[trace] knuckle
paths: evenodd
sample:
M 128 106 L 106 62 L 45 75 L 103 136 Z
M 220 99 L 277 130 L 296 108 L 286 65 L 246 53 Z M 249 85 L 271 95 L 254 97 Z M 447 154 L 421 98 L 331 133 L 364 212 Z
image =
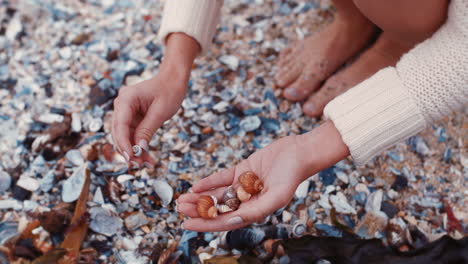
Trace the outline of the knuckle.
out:
M 136 136 L 142 138 L 147 139 L 148 142 L 152 137 L 153 135 L 153 133 L 150 129 L 146 128 L 139 128 L 137 132 L 136 131 Z

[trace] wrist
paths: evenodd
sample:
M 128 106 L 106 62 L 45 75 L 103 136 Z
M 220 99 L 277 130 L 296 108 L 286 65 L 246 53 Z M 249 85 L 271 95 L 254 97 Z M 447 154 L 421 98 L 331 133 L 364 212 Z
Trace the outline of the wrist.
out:
M 174 76 L 184 77 L 188 79 L 191 71 L 194 60 L 197 55 L 201 50 L 199 45 L 197 41 L 191 37 L 183 33 L 171 33 L 167 38 L 167 44 L 165 53 L 164 58 L 161 65 L 161 70 L 165 71 L 169 71 Z
M 301 161 L 305 164 L 304 180 L 312 175 L 333 165 L 349 155 L 349 149 L 343 141 L 339 132 L 334 125 L 332 121 L 329 120 L 318 127 L 307 133 L 301 135 L 297 135 L 297 141 L 300 143 L 297 155 L 305 160 Z

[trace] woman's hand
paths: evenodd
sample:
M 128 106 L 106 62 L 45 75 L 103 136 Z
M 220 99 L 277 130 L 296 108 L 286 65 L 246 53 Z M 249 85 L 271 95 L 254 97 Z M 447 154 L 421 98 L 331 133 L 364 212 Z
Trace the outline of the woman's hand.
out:
M 340 135 L 332 123 L 329 121 L 320 127 L 306 134 L 285 137 L 256 152 L 236 166 L 214 174 L 193 185 L 193 193 L 185 194 L 178 199 L 177 210 L 191 218 L 183 224 L 183 228 L 200 232 L 229 230 L 236 229 L 260 221 L 278 209 L 287 205 L 291 199 L 297 187 L 301 182 L 317 172 L 334 164 L 350 153 L 342 141 Z M 196 203 L 200 195 L 205 194 L 213 195 L 220 200 L 225 189 L 231 185 L 238 186 L 238 177 L 245 171 L 254 171 L 263 182 L 264 187 L 260 194 L 254 195 L 249 201 L 242 203 L 237 211 L 219 215 L 213 219 L 201 219 L 196 210 Z
M 190 37 L 182 33 L 172 33 L 167 40 L 167 48 L 164 60 L 160 67 L 157 75 L 151 79 L 139 83 L 134 85 L 121 88 L 117 97 L 114 102 L 114 109 L 112 129 L 112 135 L 114 143 L 119 151 L 125 158 L 129 166 L 138 167 L 143 163 L 148 162 L 154 166 L 154 162 L 147 153 L 149 143 L 156 130 L 161 127 L 164 122 L 172 117 L 178 110 L 185 96 L 189 77 L 193 61 L 200 48 L 197 42 Z M 144 151 L 142 155 L 138 157 L 133 156 L 132 146 L 138 144 Z

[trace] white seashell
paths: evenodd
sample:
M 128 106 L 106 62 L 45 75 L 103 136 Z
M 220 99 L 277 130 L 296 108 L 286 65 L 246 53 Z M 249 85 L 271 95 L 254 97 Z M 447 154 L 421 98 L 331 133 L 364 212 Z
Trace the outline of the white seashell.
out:
M 67 203 L 76 201 L 79 197 L 83 189 L 86 177 L 87 164 L 86 163 L 81 166 L 77 168 L 73 174 L 68 179 L 64 181 L 62 191 L 62 200 Z
M 300 237 L 304 235 L 307 231 L 307 227 L 305 223 L 301 221 L 296 221 L 292 229 L 292 233 L 294 237 Z
M 171 186 L 165 181 L 161 180 L 157 180 L 153 182 L 153 187 L 155 191 L 160 198 L 163 206 L 167 206 L 172 200 L 173 196 L 173 190 Z
M 230 207 L 224 204 L 220 205 L 218 205 L 216 206 L 218 210 L 218 212 L 222 214 L 223 213 L 225 213 L 233 211 Z
M 122 184 L 129 180 L 133 180 L 135 177 L 133 175 L 127 174 L 122 174 L 124 175 L 119 175 L 117 178 L 117 182 L 121 184 Z
M 138 145 L 134 145 L 132 148 L 133 153 L 135 157 L 139 157 L 142 153 L 142 148 Z
M 235 71 L 236 71 L 239 65 L 239 60 L 237 57 L 230 55 L 224 55 L 220 57 L 219 56 L 219 61 L 223 64 L 227 66 L 230 70 Z
M 383 191 L 380 189 L 374 192 L 369 195 L 367 201 L 365 205 L 365 208 L 366 212 L 372 211 L 378 213 L 380 210 L 383 197 Z
M 40 186 L 40 185 L 39 181 L 33 178 L 29 177 L 20 177 L 16 184 L 18 186 L 26 190 L 33 192 L 37 190 Z
M 102 120 L 99 118 L 94 118 L 89 122 L 88 126 L 88 130 L 91 132 L 96 132 L 100 130 L 103 124 Z
M 84 159 L 80 151 L 76 149 L 72 149 L 67 152 L 65 156 L 67 160 L 73 164 L 75 166 L 80 166 L 84 164 Z
M 338 192 L 336 195 L 332 195 L 329 197 L 330 201 L 333 205 L 337 212 L 345 214 L 356 214 L 356 212 L 354 208 L 349 204 L 346 197 L 342 192 Z
M 51 113 L 46 113 L 39 116 L 38 121 L 49 124 L 56 123 L 62 123 L 64 120 L 64 116 L 62 115 Z
M 305 180 L 300 184 L 299 185 L 296 190 L 295 195 L 298 199 L 307 197 L 308 193 L 309 186 L 310 184 L 309 180 Z
M 71 124 L 71 128 L 73 132 L 80 132 L 82 128 L 80 115 L 78 113 L 74 112 L 71 116 L 72 119 Z
M 97 188 L 94 195 L 93 200 L 95 203 L 99 204 L 103 204 L 105 203 L 102 191 L 100 187 L 97 187 Z

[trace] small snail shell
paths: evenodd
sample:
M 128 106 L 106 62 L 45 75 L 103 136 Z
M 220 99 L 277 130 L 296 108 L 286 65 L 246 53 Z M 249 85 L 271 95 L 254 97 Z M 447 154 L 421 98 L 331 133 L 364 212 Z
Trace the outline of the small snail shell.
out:
M 237 198 L 237 196 L 236 192 L 232 186 L 229 186 L 225 191 L 223 195 L 222 201 L 223 201 L 224 204 L 227 200 L 231 199 L 236 198 Z
M 239 181 L 245 191 L 253 195 L 259 193 L 263 188 L 263 183 L 255 173 L 250 171 L 249 171 L 242 173 L 239 177 Z
M 237 195 L 238 199 L 242 202 L 245 202 L 249 200 L 251 196 L 251 194 L 245 191 L 243 187 L 241 186 L 240 185 L 237 189 Z
M 297 220 L 292 228 L 292 233 L 294 237 L 302 237 L 307 231 L 307 227 L 305 223 L 299 220 L 298 222 Z
M 215 197 L 206 195 L 203 195 L 198 199 L 197 204 L 197 211 L 200 216 L 205 219 L 209 219 L 214 218 L 217 216 L 217 210 L 216 205 L 217 201 Z
M 237 196 L 236 192 L 232 186 L 231 186 L 227 188 L 223 195 L 222 201 L 225 205 L 229 206 L 232 210 L 237 210 L 240 204 L 240 200 L 237 197 Z
M 135 157 L 139 157 L 142 153 L 142 148 L 138 145 L 134 145 L 133 147 L 132 145 L 132 150 Z
M 225 213 L 233 211 L 233 209 L 231 209 L 228 205 L 224 204 L 220 205 L 218 205 L 217 208 L 218 212 L 222 214 L 223 213 Z

